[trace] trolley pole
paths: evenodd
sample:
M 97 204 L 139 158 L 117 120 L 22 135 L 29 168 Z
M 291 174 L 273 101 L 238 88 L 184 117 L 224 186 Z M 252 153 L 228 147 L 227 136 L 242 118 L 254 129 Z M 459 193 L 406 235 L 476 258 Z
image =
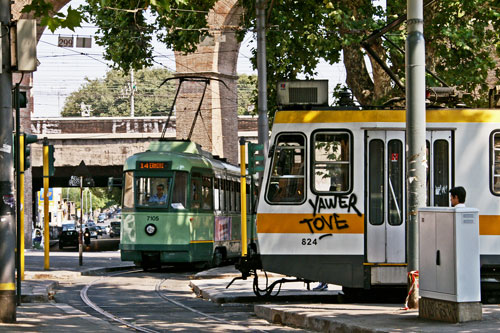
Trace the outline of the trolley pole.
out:
M 43 140 L 43 184 L 44 190 L 43 194 L 44 208 L 44 270 L 50 270 L 49 257 L 50 244 L 49 229 L 49 181 L 49 148 L 48 139 L 45 137 Z
M 419 259 L 418 255 L 419 243 L 417 209 L 426 205 L 426 129 L 425 82 L 425 44 L 423 30 L 423 0 L 407 0 L 407 15 L 408 35 L 406 41 L 406 103 L 407 107 L 406 114 L 406 132 L 408 148 L 407 161 L 408 206 L 407 233 L 408 273 L 419 270 Z M 408 304 L 409 308 L 418 308 L 418 289 L 416 283 L 414 291 L 410 296 Z M 409 291 L 411 287 L 409 278 Z
M 263 145 L 264 148 L 262 154 L 267 157 L 269 145 L 268 141 L 269 139 L 269 128 L 267 111 L 267 74 L 266 51 L 266 15 L 265 17 L 266 0 L 256 0 L 257 34 L 257 59 L 258 81 L 258 143 Z M 262 171 L 259 175 L 259 183 L 262 177 Z
M 245 162 L 246 158 L 245 145 L 246 143 L 244 138 L 240 138 L 240 159 L 241 179 L 240 184 L 241 188 L 240 192 L 241 198 L 240 203 L 241 201 L 241 253 L 242 257 L 247 257 L 247 248 L 248 244 L 247 237 L 247 226 L 246 191 L 246 171 Z
M 12 323 L 16 321 L 15 270 L 15 243 L 16 239 L 14 214 L 15 214 L 13 167 L 13 145 L 12 134 L 13 130 L 12 107 L 12 96 L 11 92 L 12 86 L 11 60 L 9 32 L 11 5 L 11 0 L 0 0 L 0 97 L 0 322 L 7 323 Z

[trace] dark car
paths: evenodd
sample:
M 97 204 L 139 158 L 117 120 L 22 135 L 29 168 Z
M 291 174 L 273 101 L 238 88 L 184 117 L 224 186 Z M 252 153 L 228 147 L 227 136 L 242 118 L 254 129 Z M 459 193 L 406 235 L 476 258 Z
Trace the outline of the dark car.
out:
M 92 238 L 96 238 L 97 240 L 99 233 L 99 229 L 98 231 L 97 226 L 93 225 L 88 225 L 88 228 L 90 232 L 90 237 Z
M 65 247 L 78 247 L 78 232 L 75 228 L 73 224 L 69 224 L 67 225 L 63 225 L 63 227 L 61 233 L 59 237 L 59 249 L 63 249 Z
M 120 237 L 121 222 L 117 221 L 112 221 L 114 222 L 110 222 L 110 230 L 109 234 L 110 238 L 116 237 Z

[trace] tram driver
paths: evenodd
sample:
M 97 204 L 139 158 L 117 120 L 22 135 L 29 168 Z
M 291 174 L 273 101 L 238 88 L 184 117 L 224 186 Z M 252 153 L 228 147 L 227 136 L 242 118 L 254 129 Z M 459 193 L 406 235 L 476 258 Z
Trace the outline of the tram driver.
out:
M 150 197 L 148 201 L 150 203 L 158 204 L 162 205 L 166 203 L 167 198 L 165 193 L 164 192 L 164 185 L 162 184 L 158 184 L 156 188 L 157 189 L 157 193 Z

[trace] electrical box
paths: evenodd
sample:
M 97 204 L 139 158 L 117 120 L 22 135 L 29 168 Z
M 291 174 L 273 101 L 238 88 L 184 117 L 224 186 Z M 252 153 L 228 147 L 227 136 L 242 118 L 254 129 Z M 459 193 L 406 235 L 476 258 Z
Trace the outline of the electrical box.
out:
M 15 41 L 16 45 L 15 56 L 16 54 L 15 71 L 20 72 L 31 72 L 36 71 L 37 64 L 36 53 L 37 40 L 36 37 L 36 20 L 32 19 L 21 19 L 17 21 L 16 28 L 16 37 Z
M 480 302 L 481 298 L 480 291 L 480 264 L 479 241 L 479 226 L 478 209 L 470 208 L 427 207 L 418 209 L 419 235 L 419 292 L 422 297 L 453 302 Z
M 299 81 L 283 81 L 278 83 L 277 90 L 278 105 L 286 106 L 289 105 L 305 105 L 328 106 L 328 80 L 303 80 Z

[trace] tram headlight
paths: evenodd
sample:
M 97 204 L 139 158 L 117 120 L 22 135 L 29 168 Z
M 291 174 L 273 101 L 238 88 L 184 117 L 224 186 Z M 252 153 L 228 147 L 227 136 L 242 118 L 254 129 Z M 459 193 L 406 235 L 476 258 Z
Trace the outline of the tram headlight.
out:
M 156 233 L 157 229 L 157 228 L 154 224 L 150 223 L 151 224 L 146 225 L 145 230 L 146 234 L 150 236 L 152 236 Z

